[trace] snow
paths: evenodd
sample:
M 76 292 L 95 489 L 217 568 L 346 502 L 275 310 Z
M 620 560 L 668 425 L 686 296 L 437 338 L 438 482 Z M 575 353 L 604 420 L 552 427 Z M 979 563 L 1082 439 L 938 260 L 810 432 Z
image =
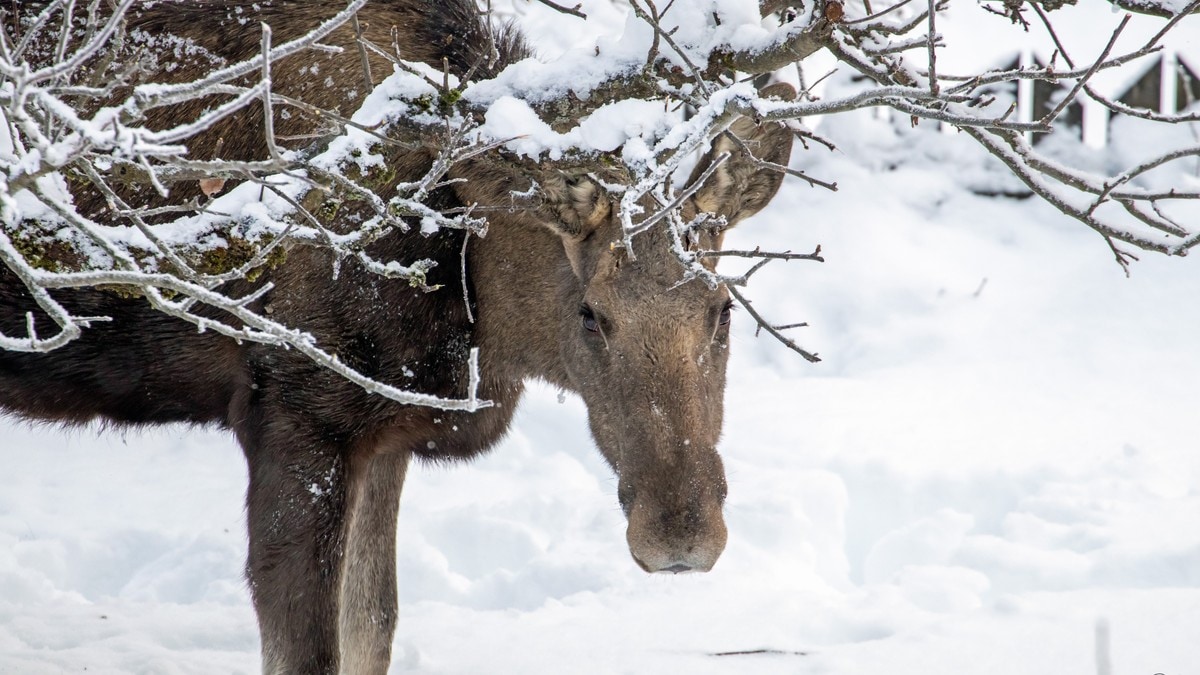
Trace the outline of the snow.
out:
M 794 337 L 825 360 L 813 366 L 754 330 L 746 313 L 736 315 L 722 448 L 730 484 L 727 551 L 707 575 L 647 576 L 629 560 L 614 479 L 592 444 L 582 402 L 533 384 L 503 445 L 471 466 L 417 466 L 405 486 L 398 545 L 401 613 L 392 672 L 445 673 L 1016 673 L 1096 673 L 1098 626 L 1107 626 L 1112 673 L 1194 674 L 1200 654 L 1200 446 L 1194 428 L 1200 401 L 1200 260 L 1144 255 L 1127 280 L 1101 238 L 1036 201 L 980 197 L 967 189 L 1000 181 L 963 136 L 878 120 L 870 112 L 831 119 L 822 128 L 840 147 L 795 152 L 793 166 L 839 185 L 836 194 L 791 180 L 768 209 L 729 234 L 727 247 L 808 250 L 820 244 L 828 262 L 774 262 L 746 290 L 764 314 L 780 322 L 808 321 Z M 1 418 L 0 440 L 0 673 L 258 672 L 258 638 L 245 582 L 244 464 L 230 433 L 190 428 L 65 430 Z M 1110 150 L 1121 156 L 1178 140 L 1146 137 Z

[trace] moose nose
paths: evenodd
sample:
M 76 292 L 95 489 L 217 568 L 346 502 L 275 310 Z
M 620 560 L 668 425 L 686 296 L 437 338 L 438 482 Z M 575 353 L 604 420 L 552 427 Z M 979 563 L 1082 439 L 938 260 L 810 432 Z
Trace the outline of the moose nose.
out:
M 662 574 L 702 573 L 709 571 L 715 562 L 716 556 L 707 556 L 699 551 L 677 556 L 668 554 L 663 555 L 661 551 L 642 551 L 644 557 L 631 550 L 635 562 L 646 572 Z
M 707 572 L 712 568 L 723 550 L 726 542 L 726 531 L 719 505 L 715 505 L 693 518 L 671 517 L 663 518 L 661 511 L 646 508 L 638 501 L 631 510 L 626 536 L 630 552 L 635 561 L 644 571 L 652 573 L 661 572 L 677 574 L 687 572 Z

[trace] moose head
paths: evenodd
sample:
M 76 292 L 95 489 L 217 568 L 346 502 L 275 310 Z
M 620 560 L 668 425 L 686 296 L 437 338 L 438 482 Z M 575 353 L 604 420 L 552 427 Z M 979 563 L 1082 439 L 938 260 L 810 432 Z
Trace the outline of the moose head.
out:
M 732 302 L 727 290 L 690 277 L 671 246 L 671 234 L 664 223 L 650 228 L 632 238 L 633 251 L 627 249 L 616 200 L 595 178 L 537 169 L 528 172 L 541 187 L 538 207 L 525 210 L 522 217 L 550 239 L 545 257 L 561 261 L 554 274 L 528 282 L 544 307 L 528 307 L 529 315 L 513 316 L 510 310 L 520 305 L 510 299 L 481 304 L 484 330 L 489 323 L 486 313 L 496 307 L 505 308 L 504 322 L 538 321 L 549 325 L 534 337 L 545 363 L 534 365 L 535 374 L 579 394 L 587 405 L 591 431 L 601 452 L 618 477 L 618 499 L 628 519 L 627 540 L 633 559 L 647 572 L 709 571 L 723 551 L 727 537 L 722 511 L 727 489 L 722 461 L 716 449 L 721 433 Z M 717 226 L 695 228 L 689 244 L 693 250 L 719 250 L 725 231 L 762 209 L 778 190 L 783 177 L 754 159 L 787 165 L 793 134 L 783 125 L 742 117 L 716 138 L 710 151 L 698 163 L 688 184 L 701 179 L 718 156 L 729 154 L 682 206 L 685 221 L 708 212 Z M 466 171 L 458 190 L 465 203 L 511 204 L 512 193 L 499 189 L 522 181 L 483 178 L 476 169 Z M 781 83 L 764 90 L 765 95 L 790 99 L 794 91 Z M 509 222 L 494 219 L 492 236 L 504 237 Z M 518 257 L 516 252 L 488 257 L 494 265 Z M 715 258 L 703 258 L 711 271 Z

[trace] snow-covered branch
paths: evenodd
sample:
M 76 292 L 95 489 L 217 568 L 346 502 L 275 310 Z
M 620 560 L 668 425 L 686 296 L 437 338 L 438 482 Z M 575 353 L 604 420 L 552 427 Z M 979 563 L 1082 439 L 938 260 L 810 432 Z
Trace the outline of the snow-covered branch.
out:
M 1180 224 L 1164 214 L 1164 205 L 1197 198 L 1194 190 L 1131 187 L 1131 181 L 1154 168 L 1197 155 L 1195 147 L 1166 149 L 1157 156 L 1107 175 L 1070 165 L 1040 152 L 1022 132 L 1046 133 L 1052 130 L 1058 117 L 1084 93 L 1114 113 L 1135 116 L 1165 125 L 1188 123 L 1197 119 L 1194 109 L 1175 114 L 1130 105 L 1099 92 L 1091 83 L 1097 73 L 1121 68 L 1161 50 L 1163 38 L 1186 17 L 1200 9 L 1200 2 L 1155 2 L 1117 3 L 1126 8 L 1168 19 L 1141 46 L 1121 52 L 1114 47 L 1130 19 L 1127 15 L 1115 25 L 1105 47 L 1088 63 L 1077 63 L 1061 40 L 1050 12 L 1065 3 L 1004 1 L 995 11 L 1032 30 L 1036 27 L 1024 19 L 1026 10 L 1032 10 L 1068 69 L 1041 66 L 939 76 L 933 48 L 925 64 L 910 65 L 879 45 L 894 43 L 919 25 L 914 18 L 897 17 L 902 24 L 889 30 L 879 24 L 860 25 L 853 19 L 843 24 L 844 33 L 829 46 L 838 59 L 868 79 L 864 93 L 901 86 L 936 91 L 939 78 L 956 84 L 940 88 L 957 101 L 944 96 L 923 99 L 913 96 L 896 97 L 890 106 L 916 120 L 929 119 L 960 129 L 1000 161 L 1038 197 L 1101 234 L 1109 242 L 1123 267 L 1134 257 L 1118 249 L 1114 240 L 1143 250 L 1181 256 L 1198 243 L 1197 228 Z M 1000 85 L 1029 79 L 1061 87 L 1065 92 L 1050 109 L 1025 123 L 1014 119 L 1015 102 L 996 106 L 995 93 Z M 1121 209 L 1101 208 L 1107 203 L 1118 203 Z M 926 8 L 920 15 L 932 19 Z
M 473 147 L 462 132 L 439 136 L 438 160 L 422 179 L 397 185 L 389 196 L 377 186 L 388 182 L 365 167 L 385 159 L 386 150 L 408 149 L 445 128 L 446 115 L 406 114 L 401 102 L 393 126 L 384 119 L 359 121 L 274 92 L 271 64 L 310 49 L 328 50 L 319 42 L 352 19 L 365 0 L 357 0 L 301 37 L 272 47 L 270 26 L 261 26 L 262 49 L 257 58 L 194 72 L 180 81 L 161 81 L 154 67 L 164 55 L 131 48 L 127 19 L 134 2 L 127 0 L 102 18 L 94 1 L 85 15 L 70 1 L 54 0 L 34 16 L 8 16 L 0 40 L 0 166 L 0 257 L 58 329 L 53 335 L 38 335 L 32 314 L 23 335 L 0 335 L 0 349 L 48 352 L 76 339 L 90 326 L 109 317 L 73 315 L 52 293 L 55 289 L 101 287 L 141 297 L 159 311 L 231 337 L 295 349 L 368 390 L 404 403 L 471 410 L 488 405 L 471 391 L 466 401 L 448 400 L 376 382 L 349 367 L 304 332 L 278 322 L 253 304 L 271 288 L 268 282 L 243 297 L 230 290 L 229 282 L 254 279 L 296 245 L 328 246 L 340 258 L 353 257 L 381 276 L 423 287 L 432 261 L 377 261 L 367 247 L 390 232 L 410 229 L 405 216 L 417 217 L 423 228 L 452 227 L 483 231 L 484 221 L 467 213 L 445 215 L 426 204 L 426 196 L 442 182 L 449 164 Z M 221 139 L 208 160 L 189 159 L 188 145 L 231 118 L 244 124 L 254 102 L 269 150 L 266 159 L 248 160 L 222 154 Z M 282 150 L 274 139 L 275 106 L 296 108 L 327 123 L 332 132 L 293 150 Z M 354 228 L 333 227 L 329 213 L 352 201 L 363 212 Z M 169 197 L 178 185 L 198 185 L 201 193 L 183 202 Z M 159 129 L 144 123 L 162 109 L 175 111 Z M 414 98 L 439 94 L 420 83 L 410 93 Z M 87 203 L 101 205 L 97 214 L 80 207 Z M 84 41 L 70 39 L 75 30 L 87 34 Z M 180 45 L 164 41 L 157 45 L 166 51 Z M 104 87 L 92 84 L 107 77 L 114 78 Z
M 1174 204 L 1200 199 L 1200 189 L 1145 184 L 1150 173 L 1200 155 L 1200 145 L 1172 149 L 1123 167 L 1081 167 L 1043 153 L 1029 135 L 1050 132 L 1072 105 L 1085 96 L 1116 112 L 1164 125 L 1195 123 L 1197 110 L 1148 110 L 1099 91 L 1095 80 L 1153 54 L 1200 2 L 1118 0 L 1122 8 L 1167 19 L 1152 37 L 1131 49 L 1119 42 L 1125 22 L 1114 25 L 1106 47 L 1082 60 L 1054 29 L 1061 2 L 1005 0 L 988 5 L 1017 31 L 1044 30 L 1067 67 L 1035 65 L 958 72 L 942 59 L 945 2 L 898 0 L 882 4 L 834 0 L 704 0 L 702 8 L 660 0 L 632 0 L 623 34 L 549 60 L 521 59 L 497 71 L 493 55 L 455 74 L 443 63 L 415 59 L 393 31 L 357 20 L 368 0 L 353 0 L 298 35 L 283 36 L 268 25 L 241 24 L 258 53 L 227 63 L 187 35 L 147 35 L 129 22 L 137 4 L 51 0 L 26 15 L 3 17 L 0 50 L 0 257 L 58 329 L 53 335 L 37 335 L 32 318 L 25 333 L 0 336 L 2 348 L 42 351 L 62 346 L 105 317 L 73 315 L 52 291 L 83 286 L 118 286 L 161 311 L 238 339 L 286 345 L 386 396 L 417 402 L 406 393 L 352 372 L 307 335 L 256 310 L 257 278 L 296 247 L 322 247 L 332 253 L 331 276 L 349 259 L 368 272 L 430 290 L 431 261 L 377 259 L 373 246 L 383 238 L 456 227 L 484 236 L 489 205 L 442 208 L 434 196 L 461 178 L 450 178 L 463 161 L 502 164 L 513 183 L 512 208 L 539 204 L 539 175 L 589 176 L 608 196 L 625 233 L 617 245 L 636 257 L 642 233 L 665 227 L 679 263 L 701 283 L 743 286 L 751 275 L 721 276 L 711 267 L 721 252 L 697 249 L 697 232 L 721 230 L 724 216 L 696 212 L 696 194 L 738 166 L 769 167 L 800 178 L 811 186 L 836 189 L 836 177 L 800 172 L 743 137 L 744 125 L 784 125 L 803 143 L 835 149 L 820 133 L 819 120 L 870 108 L 892 110 L 907 121 L 956 128 L 997 159 L 1036 196 L 1105 237 L 1124 266 L 1133 257 L 1117 245 L 1177 256 L 1200 244 L 1200 228 L 1173 213 Z M 317 63 L 326 58 L 343 58 L 351 74 L 326 83 L 340 98 L 326 106 L 280 90 L 281 77 L 319 77 Z M 1046 112 L 1021 118 L 1015 101 L 996 92 L 1033 79 L 1065 90 Z M 858 80 L 828 96 L 803 70 L 817 52 L 830 54 Z M 258 151 L 227 140 L 231 127 L 253 125 Z M 579 6 L 542 1 L 564 21 L 589 21 Z M 395 174 L 416 153 L 427 160 L 421 176 Z M 753 251 L 759 261 L 821 257 Z M 684 181 L 697 156 L 712 147 L 708 163 Z M 281 66 L 311 58 L 311 66 L 281 75 Z M 803 352 L 752 310 L 751 315 L 791 347 Z M 434 405 L 482 406 L 472 398 L 468 402 L 425 401 Z

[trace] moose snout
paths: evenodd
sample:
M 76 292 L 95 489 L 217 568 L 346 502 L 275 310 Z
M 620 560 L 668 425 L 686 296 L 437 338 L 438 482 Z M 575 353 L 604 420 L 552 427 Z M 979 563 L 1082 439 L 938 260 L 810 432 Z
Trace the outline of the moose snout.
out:
M 632 558 L 645 572 L 656 573 L 708 572 L 723 552 L 727 539 L 727 532 L 720 503 L 715 498 L 708 503 L 693 503 L 681 506 L 662 506 L 649 499 L 635 499 L 628 512 L 627 540 Z

